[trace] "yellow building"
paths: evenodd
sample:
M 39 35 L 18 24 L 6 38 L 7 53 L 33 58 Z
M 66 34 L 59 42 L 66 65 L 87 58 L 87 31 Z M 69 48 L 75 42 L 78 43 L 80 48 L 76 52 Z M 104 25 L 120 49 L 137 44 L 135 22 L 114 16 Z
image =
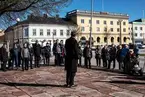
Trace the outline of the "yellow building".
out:
M 94 45 L 98 45 L 113 44 L 111 43 L 118 45 L 120 42 L 120 32 L 121 34 L 121 42 L 122 44 L 126 44 L 131 43 L 131 42 L 128 29 L 129 25 L 129 20 L 128 22 L 129 16 L 126 14 L 121 14 L 105 12 L 93 12 L 92 27 L 92 38 L 94 42 Z M 69 12 L 68 12 L 66 17 L 71 20 L 78 25 L 78 28 L 80 28 L 79 34 L 78 35 L 78 39 L 81 40 L 89 40 L 90 36 L 90 32 L 91 18 L 91 12 L 89 11 L 74 10 Z M 121 28 L 121 33 L 120 31 Z

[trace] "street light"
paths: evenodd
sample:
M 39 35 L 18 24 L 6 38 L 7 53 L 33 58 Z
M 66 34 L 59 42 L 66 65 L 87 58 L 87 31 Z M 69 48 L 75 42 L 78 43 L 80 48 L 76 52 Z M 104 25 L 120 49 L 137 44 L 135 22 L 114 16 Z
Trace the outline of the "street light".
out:
M 92 46 L 92 26 L 93 14 L 93 1 L 95 0 L 91 0 L 91 19 L 90 32 L 90 40 L 89 38 L 90 44 L 90 50 Z
M 118 21 L 120 25 L 120 46 L 122 43 L 122 21 L 124 20 L 118 20 Z

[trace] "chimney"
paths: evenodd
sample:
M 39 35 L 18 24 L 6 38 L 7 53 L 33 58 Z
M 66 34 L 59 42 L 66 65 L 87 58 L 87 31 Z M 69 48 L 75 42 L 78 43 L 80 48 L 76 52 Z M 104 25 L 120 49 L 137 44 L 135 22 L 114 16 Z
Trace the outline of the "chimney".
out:
M 47 14 L 43 14 L 43 15 L 44 18 L 48 18 L 48 15 Z

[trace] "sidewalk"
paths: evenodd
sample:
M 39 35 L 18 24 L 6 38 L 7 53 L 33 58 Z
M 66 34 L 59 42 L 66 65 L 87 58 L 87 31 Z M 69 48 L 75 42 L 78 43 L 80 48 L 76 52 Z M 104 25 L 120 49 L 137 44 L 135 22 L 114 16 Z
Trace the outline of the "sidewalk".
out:
M 134 77 L 128 76 L 122 74 L 104 71 L 98 70 L 93 70 L 81 68 L 78 68 L 78 70 L 75 81 L 76 82 L 78 86 L 76 87 L 70 88 L 66 88 L 62 86 L 65 84 L 65 76 L 64 67 L 55 67 L 51 66 L 49 67 L 43 67 L 23 72 L 21 71 L 16 71 L 0 72 L 0 97 L 145 97 L 145 79 L 138 78 L 138 79 Z

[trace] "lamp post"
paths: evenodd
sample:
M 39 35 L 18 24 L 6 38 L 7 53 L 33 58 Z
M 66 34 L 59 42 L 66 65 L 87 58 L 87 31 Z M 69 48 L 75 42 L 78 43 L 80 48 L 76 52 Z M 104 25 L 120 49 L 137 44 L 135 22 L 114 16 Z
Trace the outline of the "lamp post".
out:
M 118 21 L 120 25 L 120 45 L 122 45 L 122 21 L 124 20 L 118 20 Z
M 20 22 L 20 18 L 18 18 L 16 19 L 17 25 L 17 33 L 18 37 L 17 38 L 19 42 L 19 33 L 18 26 L 19 24 L 18 23 Z
M 90 32 L 90 40 L 89 38 L 90 44 L 90 50 L 92 46 L 92 26 L 93 14 L 93 1 L 95 0 L 91 0 L 91 19 Z

